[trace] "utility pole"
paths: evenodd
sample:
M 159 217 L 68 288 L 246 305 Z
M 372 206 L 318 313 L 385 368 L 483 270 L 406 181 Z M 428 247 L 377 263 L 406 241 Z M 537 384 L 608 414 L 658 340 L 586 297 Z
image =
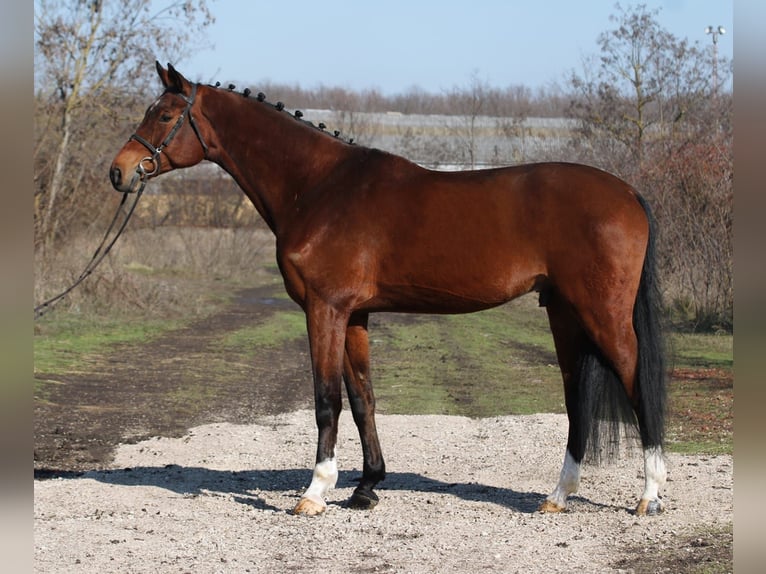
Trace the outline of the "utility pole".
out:
M 717 71 L 718 65 L 718 50 L 717 46 L 718 42 L 718 36 L 727 33 L 724 27 L 719 25 L 715 28 L 712 26 L 706 26 L 705 33 L 712 36 L 713 48 L 713 94 L 714 98 L 717 97 L 718 91 L 718 75 Z

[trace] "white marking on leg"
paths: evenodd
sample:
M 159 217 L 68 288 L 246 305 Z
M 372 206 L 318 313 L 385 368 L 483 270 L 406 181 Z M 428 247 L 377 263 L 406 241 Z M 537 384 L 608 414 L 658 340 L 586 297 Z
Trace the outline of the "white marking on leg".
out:
M 652 447 L 644 450 L 645 476 L 645 489 L 641 499 L 652 501 L 659 500 L 659 490 L 665 484 L 667 477 L 667 473 L 661 447 Z
M 578 491 L 580 479 L 580 464 L 575 461 L 567 448 L 558 484 L 554 490 L 546 499 L 562 508 L 566 508 L 566 499 L 571 494 Z
M 338 476 L 338 471 L 336 459 L 333 453 L 333 457 L 316 464 L 314 469 L 311 483 L 301 498 L 308 498 L 325 506 L 324 498 L 328 491 L 335 486 Z

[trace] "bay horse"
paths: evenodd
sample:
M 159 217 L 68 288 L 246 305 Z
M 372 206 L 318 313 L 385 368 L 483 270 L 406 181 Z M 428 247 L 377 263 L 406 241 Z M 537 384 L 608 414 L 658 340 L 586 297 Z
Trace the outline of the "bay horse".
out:
M 638 430 L 644 454 L 645 487 L 634 513 L 653 514 L 664 508 L 659 493 L 667 477 L 663 456 L 665 385 L 654 255 L 654 226 L 647 203 L 630 185 L 610 174 L 582 164 L 546 163 L 451 173 L 428 170 L 392 153 L 352 144 L 286 111 L 282 103 L 270 104 L 263 95 L 190 82 L 172 66 L 155 63 L 164 90 L 110 166 L 110 180 L 117 191 L 134 192 L 150 178 L 206 160 L 215 162 L 233 177 L 275 235 L 277 260 L 287 293 L 305 311 L 313 377 L 318 444 L 312 480 L 292 512 L 311 516 L 326 511 L 325 497 L 338 478 L 335 450 L 343 380 L 363 451 L 363 474 L 348 503 L 351 508 L 372 509 L 379 500 L 373 488 L 385 478 L 385 466 L 375 423 L 375 402 L 370 374 L 368 318 L 372 312 L 467 313 L 494 307 L 535 290 L 548 316 L 563 381 L 569 428 L 564 460 L 557 485 L 539 507 L 545 513 L 565 510 L 568 496 L 578 490 L 581 463 L 586 453 L 603 451 L 601 444 L 626 428 Z

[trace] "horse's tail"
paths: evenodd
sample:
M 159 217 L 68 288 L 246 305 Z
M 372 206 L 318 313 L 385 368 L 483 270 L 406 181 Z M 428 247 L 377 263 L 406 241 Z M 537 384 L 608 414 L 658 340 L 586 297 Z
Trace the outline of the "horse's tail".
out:
M 636 382 L 639 399 L 639 409 L 638 416 L 641 440 L 643 448 L 662 447 L 664 438 L 666 391 L 665 350 L 661 323 L 662 304 L 656 266 L 656 224 L 650 208 L 645 199 L 637 195 L 649 221 L 649 238 L 633 315 L 633 321 L 638 343 L 638 360 Z
M 638 290 L 633 311 L 633 323 L 638 345 L 638 358 L 634 387 L 639 401 L 635 410 L 617 374 L 595 345 L 591 345 L 581 357 L 579 377 L 579 424 L 583 450 L 591 460 L 614 457 L 618 453 L 621 435 L 636 439 L 637 430 L 643 448 L 660 447 L 664 440 L 666 390 L 664 348 L 661 325 L 661 298 L 656 267 L 656 223 L 647 202 L 637 194 L 638 199 L 645 212 L 649 222 L 649 236 Z

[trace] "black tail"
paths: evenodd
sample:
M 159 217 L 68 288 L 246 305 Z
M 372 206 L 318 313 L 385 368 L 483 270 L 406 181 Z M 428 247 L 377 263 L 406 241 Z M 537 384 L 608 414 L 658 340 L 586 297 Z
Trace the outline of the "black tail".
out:
M 638 360 L 636 382 L 639 403 L 636 413 L 617 374 L 595 345 L 590 345 L 581 358 L 579 377 L 579 414 L 577 418 L 580 428 L 581 452 L 597 462 L 603 458 L 611 458 L 618 453 L 621 436 L 636 438 L 636 429 L 644 448 L 662 446 L 664 439 L 664 422 L 666 397 L 664 349 L 661 324 L 661 298 L 656 271 L 655 252 L 656 225 L 647 202 L 639 196 L 639 200 L 649 220 L 649 238 L 633 314 L 633 321 L 638 343 Z
M 661 314 L 662 310 L 661 297 L 656 267 L 656 223 L 648 205 L 642 197 L 638 196 L 639 201 L 644 209 L 649 221 L 649 239 L 633 316 L 633 320 L 639 347 L 638 357 L 637 384 L 640 402 L 638 414 L 642 446 L 646 447 L 663 446 L 666 400 L 665 346 L 662 334 Z

